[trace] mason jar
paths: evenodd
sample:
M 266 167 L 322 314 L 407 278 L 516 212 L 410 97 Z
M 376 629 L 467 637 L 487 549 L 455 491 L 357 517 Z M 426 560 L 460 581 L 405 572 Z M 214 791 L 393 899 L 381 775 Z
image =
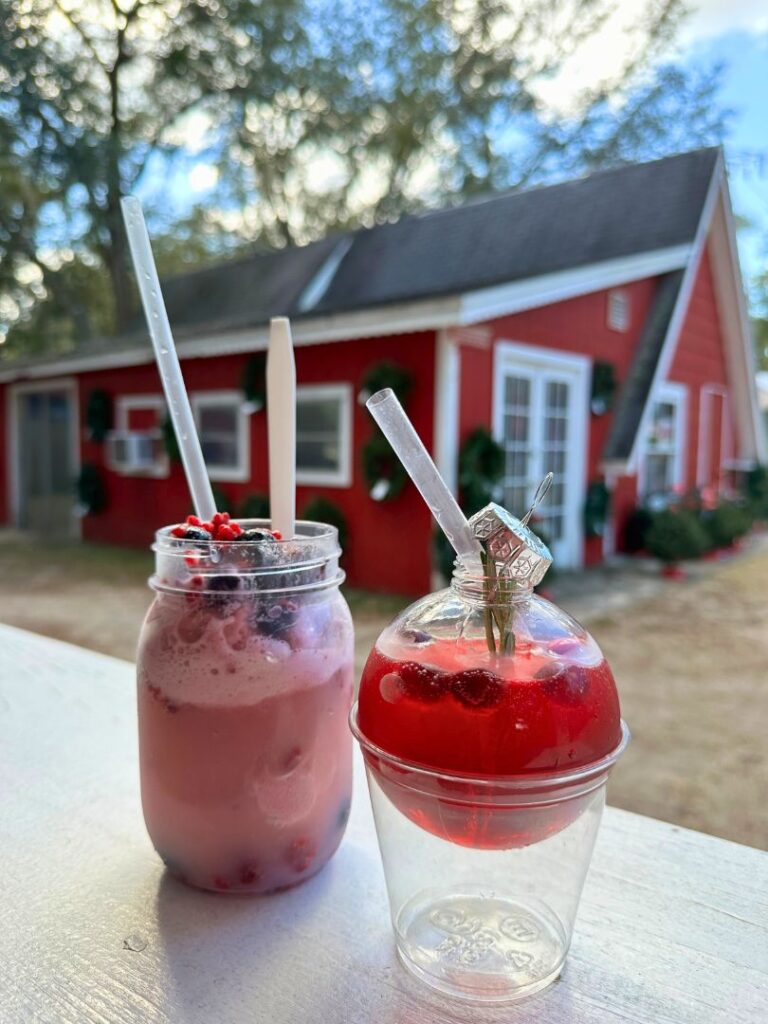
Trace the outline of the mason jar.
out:
M 141 631 L 137 663 L 139 743 L 142 806 L 152 843 L 170 872 L 192 886 L 227 893 L 264 893 L 296 885 L 318 871 L 337 849 L 347 821 L 351 795 L 351 739 L 346 725 L 353 691 L 353 631 L 349 610 L 339 588 L 343 580 L 337 530 L 323 523 L 297 522 L 295 538 L 281 542 L 269 534 L 267 521 L 240 520 L 247 539 L 224 541 L 176 538 L 168 526 L 156 533 L 155 572 L 149 583 L 156 594 Z

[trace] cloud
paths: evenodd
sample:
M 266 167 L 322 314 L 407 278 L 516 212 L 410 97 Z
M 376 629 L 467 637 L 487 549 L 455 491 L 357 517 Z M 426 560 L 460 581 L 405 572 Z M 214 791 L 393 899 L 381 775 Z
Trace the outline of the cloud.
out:
M 190 171 L 188 177 L 188 182 L 190 187 L 193 192 L 205 192 L 210 190 L 217 184 L 219 176 L 219 171 L 215 166 L 205 163 L 197 163 Z
M 751 34 L 760 35 L 768 32 L 768 6 L 764 0 L 698 0 L 691 5 L 691 14 L 681 30 L 680 41 L 682 45 L 690 44 L 703 39 L 708 39 L 736 31 L 745 31 Z

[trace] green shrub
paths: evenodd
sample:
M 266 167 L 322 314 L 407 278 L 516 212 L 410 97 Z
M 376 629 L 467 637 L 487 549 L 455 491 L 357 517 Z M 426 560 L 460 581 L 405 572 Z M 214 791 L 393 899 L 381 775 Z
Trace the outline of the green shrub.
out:
M 268 495 L 254 493 L 246 496 L 239 505 L 238 510 L 238 518 L 245 519 L 265 519 L 269 518 L 270 512 L 270 505 Z
M 646 535 L 646 548 L 653 555 L 668 564 L 673 564 L 681 560 L 699 557 L 707 549 L 709 539 L 703 527 L 695 515 L 687 510 L 675 510 L 669 509 L 655 514 Z
M 647 535 L 654 519 L 653 513 L 645 507 L 636 507 L 629 515 L 624 525 L 623 536 L 623 548 L 627 553 L 634 554 L 647 548 Z
M 342 511 L 337 505 L 328 499 L 321 496 L 315 496 L 308 501 L 303 508 L 300 518 L 312 521 L 324 523 L 335 527 L 338 531 L 340 545 L 344 550 L 349 536 L 347 520 Z
M 745 535 L 751 527 L 752 518 L 746 508 L 731 502 L 722 502 L 704 517 L 703 524 L 712 546 L 716 548 L 730 547 L 737 538 Z
M 747 473 L 744 482 L 744 493 L 754 516 L 760 519 L 768 519 L 768 466 L 758 465 Z
M 81 467 L 76 483 L 76 490 L 79 503 L 87 509 L 87 514 L 97 514 L 105 509 L 108 503 L 107 493 L 101 469 L 95 463 L 85 462 Z

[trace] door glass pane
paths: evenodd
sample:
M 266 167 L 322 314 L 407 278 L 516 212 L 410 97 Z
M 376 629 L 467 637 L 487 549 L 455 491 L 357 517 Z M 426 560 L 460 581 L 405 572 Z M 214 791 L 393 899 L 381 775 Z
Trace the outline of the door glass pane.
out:
M 541 476 L 551 471 L 554 475 L 553 484 L 545 501 L 536 512 L 542 523 L 542 528 L 550 542 L 556 542 L 564 538 L 566 519 L 566 498 L 565 471 L 568 442 L 569 406 L 571 395 L 571 385 L 565 381 L 547 380 L 544 390 L 544 420 Z
M 518 375 L 508 375 L 504 382 L 504 399 L 503 436 L 502 443 L 505 449 L 505 473 L 503 481 L 503 504 L 513 513 L 522 515 L 526 509 L 530 493 L 529 477 L 532 466 L 532 461 L 531 382 L 528 378 Z

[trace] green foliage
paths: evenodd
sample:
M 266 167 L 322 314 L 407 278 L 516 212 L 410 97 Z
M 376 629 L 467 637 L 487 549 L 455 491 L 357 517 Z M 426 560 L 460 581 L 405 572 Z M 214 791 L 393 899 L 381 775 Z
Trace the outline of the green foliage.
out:
M 658 56 L 674 40 L 683 12 L 683 0 L 650 6 L 633 30 L 633 52 L 611 77 L 583 90 L 567 114 L 545 101 L 542 85 L 574 62 L 614 9 L 615 0 L 591 0 L 574 19 L 569 0 L 531 0 L 516 7 L 505 0 L 382 0 L 358 5 L 347 0 L 102 0 L 4 0 L 0 34 L 0 336 L 10 330 L 11 353 L 45 345 L 58 352 L 132 323 L 136 307 L 119 207 L 120 195 L 141 190 L 162 272 L 170 272 L 241 251 L 255 242 L 269 246 L 308 241 L 334 230 L 367 225 L 460 196 L 469 196 L 720 140 L 725 122 L 716 99 L 717 76 L 712 71 L 659 65 Z M 188 172 L 202 159 L 217 169 L 220 179 L 198 206 L 174 203 L 166 190 L 171 174 Z M 319 160 L 330 173 L 317 174 Z
M 591 387 L 591 408 L 593 413 L 602 414 L 612 409 L 617 385 L 614 364 L 607 362 L 597 361 L 593 364 Z
M 734 541 L 748 533 L 752 524 L 752 518 L 746 508 L 731 502 L 723 501 L 705 515 L 701 521 L 709 540 L 709 546 L 716 548 L 723 548 L 730 547 Z
M 97 443 L 102 443 L 112 426 L 113 418 L 113 411 L 112 398 L 108 392 L 98 389 L 94 389 L 89 393 L 86 404 L 85 420 L 90 438 Z
M 270 504 L 268 495 L 254 493 L 246 496 L 239 505 L 238 510 L 238 518 L 247 519 L 268 519 L 270 515 Z
M 101 470 L 96 464 L 89 462 L 84 462 L 81 467 L 76 483 L 76 489 L 78 500 L 87 510 L 89 514 L 97 514 L 107 508 L 107 494 Z
M 654 515 L 648 508 L 638 507 L 631 511 L 625 522 L 623 534 L 623 546 L 626 553 L 634 554 L 647 549 L 647 536 L 654 519 Z
M 365 443 L 361 453 L 363 475 L 369 490 L 382 480 L 387 482 L 388 488 L 382 500 L 391 501 L 400 495 L 408 480 L 407 473 L 387 440 L 378 429 Z
M 458 479 L 462 509 L 468 517 L 472 515 L 493 500 L 495 489 L 503 474 L 505 457 L 504 448 L 495 441 L 487 429 L 478 427 L 467 436 L 460 449 L 458 463 Z
M 315 522 L 325 523 L 334 527 L 338 530 L 340 546 L 345 549 L 349 537 L 349 533 L 347 520 L 339 506 L 330 500 L 322 496 L 313 496 L 304 506 L 301 513 L 301 518 Z
M 266 353 L 259 353 L 250 357 L 245 366 L 242 379 L 242 390 L 247 400 L 263 407 L 266 403 Z
M 768 467 L 759 464 L 746 474 L 744 488 L 745 496 L 756 518 L 763 519 L 768 518 Z
M 161 425 L 161 429 L 164 447 L 167 455 L 171 462 L 177 463 L 181 462 L 181 454 L 172 420 L 170 415 L 166 415 Z
M 390 388 L 395 394 L 401 404 L 405 405 L 413 385 L 412 375 L 410 371 L 392 362 L 384 361 L 370 368 L 363 377 L 362 388 L 371 395 L 383 389 Z
M 212 488 L 214 503 L 217 511 L 228 511 L 230 508 L 230 498 L 227 492 L 215 483 L 213 483 Z
M 584 510 L 584 520 L 585 532 L 588 537 L 599 537 L 603 536 L 610 506 L 610 492 L 603 480 L 594 480 L 588 484 Z
M 684 509 L 680 510 L 668 509 L 654 515 L 652 523 L 646 534 L 646 547 L 651 554 L 667 564 L 674 564 L 682 560 L 699 557 L 708 548 L 708 537 L 702 525 L 694 513 Z

